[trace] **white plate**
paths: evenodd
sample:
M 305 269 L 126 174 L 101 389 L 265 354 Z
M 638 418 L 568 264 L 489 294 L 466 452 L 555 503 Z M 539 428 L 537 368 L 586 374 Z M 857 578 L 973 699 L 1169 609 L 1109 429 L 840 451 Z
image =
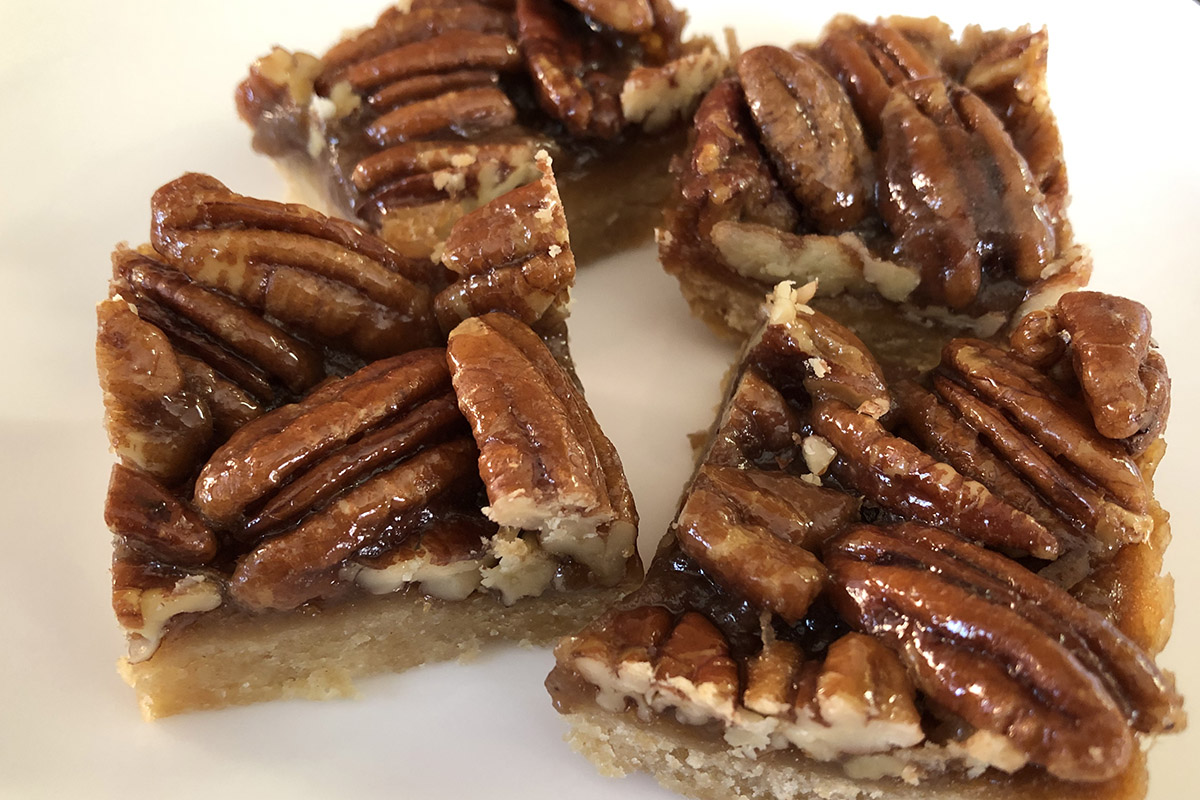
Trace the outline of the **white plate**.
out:
M 280 199 L 284 187 L 269 161 L 250 152 L 248 132 L 233 111 L 232 92 L 250 61 L 275 43 L 321 52 L 342 29 L 371 22 L 383 0 L 177 3 L 8 2 L 0 13 L 0 97 L 2 103 L 0 221 L 0 341 L 5 349 L 0 397 L 0 482 L 3 535 L 0 577 L 0 797 L 246 796 L 338 797 L 671 798 L 643 775 L 620 782 L 604 779 L 560 740 L 564 730 L 540 684 L 552 661 L 547 651 L 498 650 L 471 664 L 440 665 L 366 682 L 360 700 L 324 703 L 278 703 L 142 723 L 129 691 L 112 669 L 123 645 L 108 604 L 109 539 L 100 516 L 108 465 L 93 363 L 94 303 L 103 296 L 112 244 L 146 240 L 150 192 L 186 170 L 207 171 L 242 193 Z M 1046 22 L 1052 35 L 1050 79 L 1071 173 L 1074 229 L 1097 257 L 1093 287 L 1131 295 L 1149 306 L 1175 382 L 1170 452 L 1158 476 L 1158 496 L 1177 516 L 1168 566 L 1179 577 L 1176 637 L 1160 661 L 1177 672 L 1184 691 L 1200 692 L 1199 592 L 1190 570 L 1200 567 L 1199 515 L 1190 481 L 1200 444 L 1200 366 L 1196 354 L 1200 191 L 1194 48 L 1200 37 L 1200 9 L 1185 0 L 1159 0 L 1117 14 L 1094 5 L 1039 3 L 904 3 L 906 13 L 942 13 L 956 25 L 974 21 L 993 27 Z M 644 518 L 644 553 L 664 530 L 691 462 L 685 434 L 708 426 L 731 351 L 689 316 L 673 282 L 644 250 L 588 269 L 579 277 L 572 332 L 579 369 L 599 419 L 621 451 Z M 811 38 L 836 9 L 869 16 L 897 11 L 900 4 L 856 3 L 842 6 L 746 0 L 735 3 L 691 2 L 696 31 L 736 25 L 743 43 Z M 1196 733 L 1163 739 L 1153 752 L 1151 798 L 1195 796 Z

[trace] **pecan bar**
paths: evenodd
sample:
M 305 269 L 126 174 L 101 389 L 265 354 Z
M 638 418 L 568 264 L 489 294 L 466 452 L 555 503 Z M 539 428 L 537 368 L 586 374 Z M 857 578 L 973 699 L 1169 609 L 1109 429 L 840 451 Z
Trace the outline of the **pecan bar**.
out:
M 726 66 L 723 58 L 708 39 L 681 39 L 686 17 L 666 0 L 415 0 L 386 9 L 372 26 L 340 40 L 321 57 L 277 49 L 255 62 L 236 94 L 239 113 L 253 129 L 255 148 L 280 160 L 331 212 L 360 219 L 405 255 L 429 256 L 461 216 L 529 178 L 537 149 L 549 148 L 557 160 L 577 251 L 585 260 L 646 238 L 670 187 L 665 162 L 681 143 L 685 119 Z
M 637 515 L 618 455 L 592 415 L 571 365 L 565 324 L 575 265 L 549 157 L 539 152 L 532 161 L 535 178 L 460 218 L 439 246 L 440 262 L 406 255 L 356 226 L 298 206 L 243 197 L 207 175 L 188 174 L 160 188 L 152 199 L 151 243 L 140 248 L 117 247 L 109 298 L 98 305 L 97 360 L 114 463 L 104 519 L 114 535 L 113 605 L 130 645 L 119 671 L 135 689 L 146 718 L 281 697 L 321 698 L 349 694 L 357 677 L 470 654 L 496 638 L 548 643 L 593 615 L 641 576 L 635 545 Z
M 664 785 L 696 797 L 808 797 L 1137 798 L 1145 794 L 1144 741 L 1187 725 L 1172 676 L 1153 662 L 1169 634 L 1171 583 L 1160 575 L 1169 526 L 1152 493 L 1152 475 L 1162 455 L 1170 384 L 1144 306 L 1124 298 L 1080 290 L 1018 320 L 1007 337 L 942 339 L 938 364 L 924 372 L 875 354 L 853 330 L 810 305 L 817 287 L 777 285 L 743 351 L 721 410 L 644 584 L 579 633 L 560 642 L 546 687 L 573 727 L 568 740 L 608 774 L 647 769 Z
M 870 23 L 842 15 L 828 25 L 818 41 L 785 48 L 764 45 L 741 53 L 731 72 L 704 97 L 695 116 L 688 150 L 672 164 L 677 181 L 658 238 L 662 266 L 677 278 L 693 310 L 720 331 L 745 336 L 756 328 L 759 299 L 781 280 L 819 283 L 815 305 L 841 319 L 858 318 L 860 335 L 874 348 L 910 349 L 903 331 L 869 323 L 871 316 L 895 317 L 897 307 L 928 324 L 985 337 L 996 333 L 1013 314 L 1020 316 L 1086 284 L 1092 268 L 1089 256 L 1074 240 L 1066 212 L 1068 186 L 1061 142 L 1046 88 L 1047 31 L 986 31 L 970 26 L 958 39 L 937 19 L 887 18 Z M 922 368 L 936 362 L 936 352 L 923 352 Z

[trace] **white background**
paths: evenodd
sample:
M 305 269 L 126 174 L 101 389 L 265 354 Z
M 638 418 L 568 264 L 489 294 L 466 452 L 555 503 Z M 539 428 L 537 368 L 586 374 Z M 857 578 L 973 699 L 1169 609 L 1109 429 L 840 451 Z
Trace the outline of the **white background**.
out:
M 38 2 L 4 0 L 0 13 L 0 527 L 0 797 L 247 796 L 331 797 L 664 798 L 671 796 L 642 775 L 619 782 L 601 778 L 560 740 L 565 730 L 540 684 L 552 661 L 548 651 L 501 650 L 468 665 L 440 665 L 365 682 L 358 701 L 278 703 L 143 723 L 114 666 L 123 644 L 109 607 L 109 539 L 100 512 L 109 464 L 93 361 L 94 303 L 104 295 L 112 244 L 146 240 L 151 191 L 186 170 L 208 171 L 239 192 L 282 200 L 283 183 L 268 160 L 251 152 L 248 132 L 233 112 L 232 92 L 250 62 L 275 43 L 320 52 L 344 29 L 372 21 L 382 1 Z M 1115 4 L 1028 2 L 986 3 L 823 4 L 746 0 L 728 3 L 692 1 L 694 30 L 714 33 L 733 24 L 744 44 L 812 38 L 833 12 L 942 14 L 957 26 L 974 20 L 992 28 L 1046 22 L 1051 31 L 1051 89 L 1066 145 L 1076 234 L 1096 255 L 1095 288 L 1131 295 L 1149 305 L 1174 381 L 1174 408 L 1157 495 L 1176 516 L 1168 567 L 1178 577 L 1175 639 L 1161 658 L 1193 700 L 1200 696 L 1200 591 L 1192 577 L 1200 562 L 1194 465 L 1200 457 L 1200 359 L 1196 354 L 1200 292 L 1200 159 L 1196 55 L 1200 7 L 1188 0 Z M 571 331 L 576 358 L 594 410 L 622 454 L 641 510 L 646 554 L 664 530 L 691 461 L 685 434 L 708 426 L 731 352 L 693 318 L 648 249 L 594 266 L 579 276 Z M 1152 798 L 1193 797 L 1198 732 L 1161 740 L 1152 753 Z

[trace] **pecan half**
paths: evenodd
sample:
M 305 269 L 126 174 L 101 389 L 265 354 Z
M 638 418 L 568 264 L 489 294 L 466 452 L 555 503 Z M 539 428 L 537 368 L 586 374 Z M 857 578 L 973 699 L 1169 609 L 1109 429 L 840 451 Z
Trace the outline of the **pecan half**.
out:
M 462 42 L 461 33 L 500 35 L 512 33 L 512 15 L 471 1 L 451 4 L 409 8 L 390 7 L 382 13 L 375 25 L 334 45 L 321 59 L 324 69 L 318 81 L 318 89 L 327 94 L 333 85 L 348 78 L 351 69 L 358 67 L 355 73 L 358 80 L 372 85 L 374 78 L 397 64 L 407 64 L 410 72 L 421 73 L 435 70 L 421 67 L 430 59 L 442 57 L 441 69 L 459 66 L 452 61 L 447 66 L 445 57 L 451 52 L 469 57 L 471 47 L 428 48 L 418 51 L 409 50 L 398 57 L 386 58 L 387 54 L 413 44 L 454 32 L 461 38 L 452 41 Z
M 962 80 L 963 84 L 984 99 L 1002 120 L 1016 148 L 1026 160 L 1037 185 L 1045 198 L 1048 211 L 1060 237 L 1068 235 L 1065 213 L 1069 190 L 1061 137 L 1055 118 L 1050 108 L 1047 84 L 1048 37 L 1046 29 L 1034 31 L 1023 29 L 1013 33 L 1002 35 L 974 60 Z
M 749 367 L 742 373 L 728 402 L 704 458 L 706 464 L 741 468 L 750 464 L 784 469 L 796 459 L 795 437 L 801 433 L 801 423 L 780 393 L 765 378 L 757 368 Z
M 979 294 L 983 267 L 991 263 L 1026 284 L 1036 282 L 1056 252 L 1056 239 L 1041 196 L 1022 157 L 1017 153 L 998 119 L 982 100 L 960 87 L 947 87 L 939 77 L 907 82 L 894 89 L 881 115 L 879 207 L 884 220 L 896 239 L 896 251 L 923 271 L 923 288 L 929 299 L 957 309 L 968 306 Z
M 803 618 L 825 582 L 824 569 L 810 549 L 857 516 L 857 502 L 845 495 L 811 485 L 786 473 L 724 467 L 704 466 L 693 482 L 676 523 L 676 537 L 682 549 L 723 585 L 760 607 L 773 611 L 792 624 Z
M 937 63 L 930 59 L 901 32 L 883 20 L 870 24 L 848 17 L 838 17 L 822 37 L 817 53 L 818 57 L 845 90 L 871 142 L 879 141 L 882 131 L 881 115 L 891 95 L 891 88 L 907 80 L 940 75 Z
M 829 541 L 824 560 L 837 587 L 833 599 L 848 619 L 898 652 L 917 684 L 929 698 L 979 728 L 1004 735 L 1034 762 L 1045 766 L 1050 773 L 1065 780 L 1100 781 L 1122 772 L 1134 749 L 1131 724 L 1142 730 L 1166 730 L 1183 723 L 1181 705 L 1168 677 L 1158 671 L 1148 657 L 1101 616 L 1013 562 L 936 530 L 908 524 L 885 530 L 863 527 Z
M 619 96 L 622 86 L 621 80 L 604 72 L 595 54 L 586 51 L 600 44 L 592 37 L 576 36 L 576 27 L 583 27 L 583 21 L 569 19 L 565 10 L 549 0 L 517 0 L 516 13 L 519 29 L 519 41 L 542 107 L 551 116 L 562 121 L 573 134 L 609 138 L 616 136 L 624 124 Z
M 654 27 L 655 20 L 654 13 L 649 0 L 566 0 L 572 5 L 596 21 L 618 31 L 630 33 L 646 33 Z
M 385 113 L 367 126 L 366 133 L 381 148 L 409 140 L 425 138 L 440 134 L 453 134 L 468 138 L 486 131 L 508 128 L 516 122 L 516 109 L 503 91 L 493 87 L 474 87 L 443 93 L 431 98 L 413 101 Z
M 603 434 L 577 386 L 532 330 L 509 315 L 494 313 L 466 320 L 450 333 L 447 355 L 460 408 L 470 423 L 480 450 L 479 472 L 487 489 L 489 508 L 484 512 L 500 525 L 540 532 L 541 545 L 549 552 L 572 557 L 589 567 L 603 583 L 614 584 L 624 576 L 628 559 L 632 556 L 637 516 L 616 450 Z
M 510 70 L 521 64 L 519 51 L 515 42 L 506 35 L 474 31 L 455 27 L 439 35 L 393 48 L 378 55 L 359 60 L 333 72 L 327 72 L 323 78 L 325 82 L 346 80 L 356 92 L 367 93 L 378 91 L 382 87 L 413 76 L 467 69 Z
M 148 474 L 116 463 L 112 470 L 105 505 L 105 522 L 113 533 L 123 537 L 128 545 L 156 559 L 186 567 L 202 565 L 211 561 L 217 552 L 218 544 L 216 535 L 194 511 L 180 501 L 164 486 Z
M 869 212 L 872 192 L 871 159 L 858 121 L 841 87 L 811 57 L 769 46 L 750 49 L 739 58 L 737 68 L 749 109 L 762 133 L 762 140 L 782 179 L 798 203 L 802 214 L 822 233 L 835 233 L 857 225 Z
M 226 528 L 247 519 L 247 511 L 304 471 L 424 399 L 444 393 L 450 384 L 444 354 L 440 349 L 426 349 L 374 363 L 341 380 L 329 382 L 295 405 L 285 406 L 246 425 L 216 451 L 200 473 L 195 486 L 195 505 L 207 518 Z
M 660 686 L 653 704 L 658 711 L 674 706 L 680 718 L 700 720 L 714 710 L 726 718 L 730 717 L 740 689 L 738 664 L 731 658 L 728 641 L 715 625 L 699 612 L 687 612 L 681 617 L 660 649 L 653 677 Z M 702 697 L 701 703 L 709 708 L 699 709 L 693 708 Z M 694 690 L 703 685 L 706 690 L 703 694 Z
M 291 609 L 328 592 L 340 582 L 339 566 L 356 552 L 394 530 L 402 516 L 417 511 L 475 471 L 476 449 L 469 437 L 462 437 L 421 451 L 343 494 L 337 502 L 311 515 L 294 529 L 265 541 L 240 560 L 229 582 L 232 597 L 250 610 Z
M 564 304 L 575 274 L 575 260 L 570 247 L 566 221 L 548 155 L 543 150 L 537 154 L 536 165 L 541 174 L 539 180 L 505 194 L 456 222 L 443 246 L 442 263 L 459 278 L 435 297 L 436 316 L 446 333 L 465 318 L 493 311 L 504 311 L 529 325 L 535 325 L 552 310 Z
M 199 284 L 229 294 L 260 313 L 266 313 L 291 328 L 346 349 L 368 360 L 437 343 L 429 287 L 444 282 L 438 266 L 405 259 L 383 242 L 347 222 L 329 218 L 303 206 L 252 199 L 234 193 L 211 177 L 190 173 L 160 188 L 152 198 L 154 247 L 171 265 Z
M 1022 319 L 1011 338 L 1014 351 L 1023 361 L 1044 368 L 1052 366 L 1066 352 L 1068 343 L 1073 369 L 1098 432 L 1107 438 L 1123 440 L 1134 455 L 1141 453 L 1160 435 L 1165 426 L 1170 404 L 1170 383 L 1164 360 L 1152 346 L 1149 312 L 1140 303 L 1112 295 L 1081 291 L 1064 294 L 1055 308 L 1033 313 Z
M 894 512 L 957 532 L 963 536 L 994 546 L 1050 558 L 1059 555 L 1060 545 L 1053 535 L 1035 520 L 995 495 L 984 485 L 964 477 L 951 466 L 923 452 L 912 444 L 889 433 L 875 420 L 834 400 L 815 403 L 812 413 L 812 430 L 829 441 L 839 455 L 831 466 L 831 473 L 840 481 Z
M 111 446 L 120 459 L 168 483 L 185 478 L 207 454 L 212 435 L 212 421 L 199 396 L 189 386 L 174 349 L 161 330 L 141 319 L 135 309 L 122 297 L 114 297 L 97 305 L 98 329 L 96 347 L 96 358 L 106 414 L 105 421 Z

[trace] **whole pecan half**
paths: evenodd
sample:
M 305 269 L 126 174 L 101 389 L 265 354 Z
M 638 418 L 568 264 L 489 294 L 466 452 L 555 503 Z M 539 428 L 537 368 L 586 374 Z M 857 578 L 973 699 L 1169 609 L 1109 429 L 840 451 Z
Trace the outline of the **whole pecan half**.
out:
M 430 287 L 444 284 L 440 266 L 403 258 L 381 240 L 344 221 L 329 218 L 303 206 L 259 200 L 235 194 L 211 177 L 191 173 L 158 189 L 152 200 L 152 241 L 156 250 L 175 268 L 199 284 L 226 293 L 259 312 L 270 315 L 288 327 L 370 360 L 437 343 L 439 337 L 433 319 Z
M 829 541 L 824 558 L 836 588 L 833 598 L 845 617 L 898 652 L 922 693 L 977 728 L 1004 735 L 1032 761 L 1065 780 L 1102 781 L 1123 771 L 1135 746 L 1130 725 L 1140 730 L 1166 731 L 1183 723 L 1182 707 L 1168 676 L 1158 671 L 1151 660 L 1103 617 L 1014 562 L 935 529 L 907 524 L 887 529 L 861 527 Z
M 296 404 L 282 407 L 244 426 L 212 455 L 196 480 L 194 502 L 203 515 L 224 528 L 248 523 L 249 511 L 292 480 L 371 431 L 377 429 L 425 399 L 438 396 L 449 388 L 449 375 L 442 349 L 426 349 L 374 363 L 345 378 L 325 384 Z
M 113 466 L 105 503 L 105 522 L 113 533 L 122 537 L 129 546 L 158 560 L 186 567 L 200 566 L 211 561 L 218 552 L 217 536 L 198 515 L 149 474 L 118 463 Z
M 1053 366 L 1069 349 L 1071 364 L 1097 431 L 1107 438 L 1121 440 L 1134 455 L 1141 454 L 1165 429 L 1170 403 L 1170 382 L 1162 356 L 1152 347 L 1150 317 L 1145 307 L 1132 300 L 1102 293 L 1080 291 L 1064 294 L 1054 308 L 1029 314 L 1020 321 L 1011 338 L 1014 353 L 1024 361 L 1044 369 Z
M 1057 252 L 1055 234 L 1040 193 L 1024 161 L 998 119 L 982 100 L 961 87 L 947 86 L 941 78 L 927 78 L 904 83 L 895 88 L 881 114 L 880 181 L 877 193 L 882 217 L 896 240 L 896 252 L 923 270 L 923 290 L 929 300 L 960 309 L 970 304 L 979 293 L 984 265 L 992 265 L 1027 285 L 1036 282 Z
M 853 109 L 838 83 L 814 60 L 806 55 L 763 45 L 745 52 L 737 62 L 737 71 L 745 93 L 747 104 L 762 134 L 762 140 L 783 181 L 796 200 L 803 215 L 822 233 L 836 233 L 858 224 L 870 210 L 872 190 L 872 159 Z
M 540 532 L 541 545 L 552 554 L 567 555 L 586 565 L 603 583 L 614 584 L 625 576 L 628 560 L 633 556 L 637 516 L 616 450 L 598 426 L 577 385 L 531 329 L 509 315 L 494 313 L 466 320 L 450 333 L 447 356 L 460 409 L 471 425 L 480 450 L 479 469 L 490 501 L 485 513 L 500 525 Z
M 889 99 L 892 87 L 907 80 L 940 75 L 940 70 L 936 62 L 928 57 L 899 30 L 882 20 L 870 24 L 850 17 L 839 17 L 824 34 L 818 47 L 817 56 L 845 90 L 871 142 L 877 142 L 882 132 L 881 114 Z
M 607 60 L 607 54 L 589 52 L 602 44 L 593 36 L 580 35 L 587 30 L 582 19 L 570 19 L 568 11 L 550 0 L 517 0 L 516 15 L 519 27 L 519 42 L 543 109 L 551 116 L 563 122 L 572 134 L 605 138 L 616 137 L 624 123 L 619 96 L 622 86 L 620 79 L 603 71 L 602 62 Z
M 295 528 L 265 541 L 240 560 L 229 583 L 232 597 L 250 610 L 292 609 L 331 590 L 341 580 L 337 573 L 341 565 L 356 552 L 394 530 L 398 519 L 418 511 L 475 471 L 476 449 L 470 437 L 462 437 L 426 448 L 344 493 L 336 502 L 310 515 Z
M 961 535 L 990 545 L 1049 558 L 1059 555 L 1060 544 L 1051 533 L 1030 516 L 1008 504 L 982 484 L 964 477 L 951 466 L 923 452 L 914 445 L 889 433 L 876 421 L 835 400 L 814 404 L 811 422 L 814 432 L 828 440 L 838 456 L 830 467 L 832 474 L 840 481 L 896 513 L 955 531 Z
M 207 454 L 213 433 L 212 421 L 200 396 L 190 387 L 185 373 L 169 340 L 160 329 L 140 318 L 135 308 L 120 296 L 99 303 L 97 309 L 98 325 L 96 359 L 105 407 L 105 422 L 111 446 L 120 459 L 169 484 L 188 476 Z

